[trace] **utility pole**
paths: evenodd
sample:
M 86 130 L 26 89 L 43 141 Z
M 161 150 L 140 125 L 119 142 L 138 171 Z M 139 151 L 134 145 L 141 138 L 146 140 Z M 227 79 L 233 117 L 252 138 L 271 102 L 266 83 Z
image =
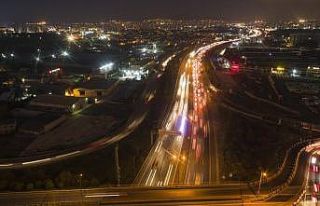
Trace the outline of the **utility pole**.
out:
M 258 188 L 257 194 L 259 195 L 260 194 L 261 186 L 263 178 L 267 177 L 267 173 L 262 171 L 260 173 L 260 178 Z
M 118 188 L 120 186 L 121 178 L 121 170 L 119 162 L 119 145 L 117 142 L 115 149 L 115 156 L 116 172 L 117 184 Z
M 82 182 L 83 175 L 82 172 L 79 176 L 80 191 L 81 195 L 80 193 L 81 197 L 81 205 L 83 205 L 83 195 Z

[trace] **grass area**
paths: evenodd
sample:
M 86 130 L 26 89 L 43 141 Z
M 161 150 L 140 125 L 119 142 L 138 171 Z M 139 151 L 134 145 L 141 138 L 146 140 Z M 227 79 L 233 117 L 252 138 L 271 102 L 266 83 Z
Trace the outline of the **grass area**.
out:
M 244 118 L 223 108 L 220 108 L 220 116 L 222 124 L 220 124 L 220 130 L 223 131 L 224 139 L 224 147 L 222 152 L 224 160 L 223 171 L 226 175 L 232 174 L 232 179 L 250 180 L 258 177 L 261 170 L 265 170 L 271 172 L 276 171 L 278 167 L 282 162 L 286 151 L 291 145 L 299 140 L 301 136 L 295 131 L 289 128 L 266 124 L 260 121 L 255 121 Z

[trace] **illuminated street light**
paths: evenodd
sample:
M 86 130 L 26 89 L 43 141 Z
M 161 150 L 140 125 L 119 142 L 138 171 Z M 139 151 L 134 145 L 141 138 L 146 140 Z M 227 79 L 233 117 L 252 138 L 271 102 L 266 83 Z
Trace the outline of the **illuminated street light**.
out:
M 99 39 L 102 40 L 106 40 L 110 41 L 110 36 L 105 34 L 101 34 L 103 35 L 99 36 Z
M 306 22 L 306 20 L 304 19 L 300 19 L 297 21 L 301 24 L 307 23 Z
M 262 180 L 267 177 L 267 173 L 262 171 L 260 173 L 260 177 L 259 182 L 257 194 L 261 194 L 260 193 L 261 188 Z
M 50 56 L 54 59 L 56 59 L 56 55 L 54 54 L 53 54 Z
M 79 178 L 79 183 L 81 195 L 81 205 L 83 205 L 83 192 L 82 185 L 83 173 L 80 173 Z
M 184 155 L 182 155 L 181 160 L 184 162 L 186 160 L 186 156 Z
M 177 160 L 177 156 L 176 155 L 172 155 L 173 160 Z
M 115 63 L 111 62 L 109 63 L 108 63 L 100 67 L 99 70 L 107 72 L 112 70 L 113 68 L 114 64 Z
M 142 48 L 141 52 L 142 50 L 142 53 L 146 53 L 147 52 L 147 48 Z
M 158 51 L 156 43 L 153 43 L 153 52 L 155 55 Z
M 35 60 L 38 62 L 40 62 L 41 58 L 40 60 L 40 57 L 36 57 Z
M 68 35 L 67 38 L 68 42 L 74 42 L 75 41 L 75 37 L 71 34 L 72 35 Z
M 60 54 L 65 57 L 66 57 L 70 55 L 67 51 L 64 51 Z

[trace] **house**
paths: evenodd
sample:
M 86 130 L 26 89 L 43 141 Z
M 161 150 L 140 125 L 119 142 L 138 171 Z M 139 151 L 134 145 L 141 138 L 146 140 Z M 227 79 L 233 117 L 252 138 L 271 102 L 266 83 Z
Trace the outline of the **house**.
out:
M 80 97 L 91 98 L 95 98 L 99 97 L 106 96 L 112 88 L 116 85 L 116 81 L 114 80 L 97 79 L 93 79 L 82 83 L 73 88 L 68 88 L 65 93 L 65 96 Z

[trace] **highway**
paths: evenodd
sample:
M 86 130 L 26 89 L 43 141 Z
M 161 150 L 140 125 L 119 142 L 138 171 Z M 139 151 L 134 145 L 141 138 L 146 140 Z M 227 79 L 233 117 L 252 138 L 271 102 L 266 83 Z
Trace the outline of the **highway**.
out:
M 219 175 L 212 174 L 211 163 L 210 158 L 218 158 L 218 153 L 210 151 L 210 122 L 208 116 L 208 93 L 210 85 L 205 68 L 202 61 L 205 55 L 209 50 L 227 43 L 224 41 L 220 41 L 200 48 L 189 53 L 182 61 L 178 73 L 171 106 L 163 121 L 161 129 L 159 131 L 159 136 L 144 163 L 134 182 L 134 185 L 145 186 L 156 186 L 160 187 L 174 185 L 196 185 L 209 184 L 212 175 L 219 179 Z M 217 164 L 213 167 L 218 167 L 218 160 L 216 160 Z
M 197 186 L 193 185 L 187 186 L 162 186 L 154 187 L 154 185 L 141 187 L 141 185 L 115 188 L 71 189 L 73 190 L 40 191 L 13 193 L 0 193 L 0 205 L 6 206 L 49 205 L 93 205 L 186 205 L 270 205 L 274 206 L 287 205 L 291 205 L 296 201 L 303 190 L 306 181 L 305 174 L 307 174 L 309 166 L 309 154 L 314 154 L 314 149 L 319 147 L 319 143 L 318 145 L 307 147 L 306 151 L 302 150 L 299 146 L 297 151 L 302 151 L 299 156 L 294 152 L 289 154 L 293 159 L 297 166 L 293 166 L 293 172 L 291 172 L 290 162 L 285 167 L 289 170 L 283 170 L 280 175 L 273 180 L 262 184 L 261 193 L 257 195 L 257 185 L 250 186 L 246 183 L 238 182 L 231 184 L 223 184 L 207 185 Z M 315 176 L 310 183 L 312 183 L 318 176 Z M 177 136 L 181 136 L 183 131 Z M 173 185 L 175 180 L 171 180 Z M 289 172 L 289 176 L 285 175 Z M 160 174 L 157 178 L 161 177 Z
M 67 190 L 23 192 L 17 193 L 0 193 L 0 206 L 13 206 L 17 205 L 21 206 L 34 205 L 82 205 L 137 205 L 176 205 L 205 204 L 205 205 L 212 204 L 241 204 L 245 202 L 249 203 L 257 197 L 249 191 L 246 185 L 238 184 L 230 184 L 230 185 L 207 187 L 186 187 L 158 188 L 160 187 L 144 188 L 138 187 L 104 188 Z
M 317 144 L 308 145 L 307 150 L 310 154 L 310 156 L 307 163 L 307 167 L 305 176 L 304 187 L 301 193 L 301 195 L 298 202 L 297 201 L 297 205 L 306 206 L 312 206 L 319 205 L 320 203 L 320 173 L 319 168 L 320 170 L 320 143 L 315 143 Z
M 257 194 L 257 184 L 251 184 L 240 182 L 229 184 L 220 184 L 219 177 L 218 141 L 215 136 L 214 127 L 211 119 L 208 114 L 210 111 L 209 106 L 215 103 L 208 93 L 209 90 L 215 90 L 208 79 L 206 69 L 203 63 L 203 58 L 208 51 L 230 42 L 221 41 L 202 47 L 191 52 L 182 59 L 179 69 L 171 103 L 162 122 L 162 126 L 159 132 L 159 136 L 140 170 L 132 186 L 115 188 L 102 188 L 49 191 L 10 193 L 0 193 L 0 205 L 82 205 L 280 205 L 292 205 L 300 197 L 309 203 L 301 205 L 316 205 L 309 202 L 315 201 L 314 184 L 318 184 L 319 176 L 316 167 L 310 173 L 310 166 L 319 166 L 320 159 L 314 151 L 320 145 L 309 148 L 305 151 L 298 147 L 299 155 L 293 152 L 289 154 L 295 164 L 288 163 L 278 176 L 268 182 L 263 182 L 260 194 Z M 140 119 L 135 118 L 126 127 L 129 131 L 138 125 Z M 148 96 L 153 94 L 153 89 L 143 95 L 142 102 L 148 102 Z M 102 142 L 92 146 L 92 148 L 98 148 L 106 143 Z M 143 114 L 144 108 L 139 108 L 137 114 Z M 317 157 L 316 163 L 311 157 Z M 300 195 L 304 191 L 305 196 Z

